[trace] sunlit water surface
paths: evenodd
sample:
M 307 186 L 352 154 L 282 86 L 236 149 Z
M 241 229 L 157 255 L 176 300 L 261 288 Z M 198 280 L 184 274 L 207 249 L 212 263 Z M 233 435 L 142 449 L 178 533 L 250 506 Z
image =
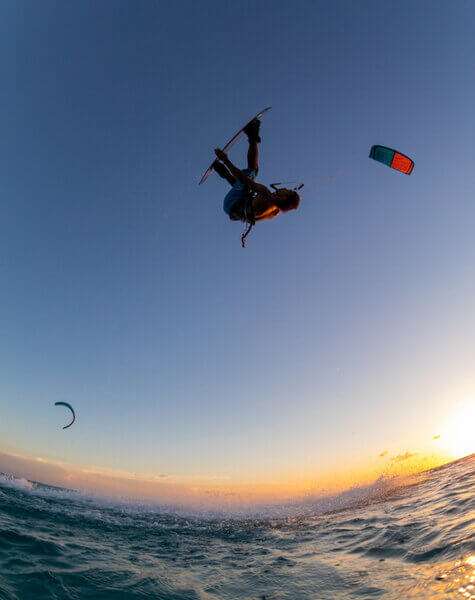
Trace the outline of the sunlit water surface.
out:
M 475 599 L 475 526 L 474 507 L 475 455 L 423 474 L 404 486 L 375 486 L 360 493 L 276 509 L 259 516 L 178 515 L 148 506 L 134 506 L 95 499 L 76 493 L 5 476 L 0 476 L 0 596 L 1 600 L 56 599 L 140 599 L 183 600 L 206 599 L 329 600 L 385 598 L 390 599 Z

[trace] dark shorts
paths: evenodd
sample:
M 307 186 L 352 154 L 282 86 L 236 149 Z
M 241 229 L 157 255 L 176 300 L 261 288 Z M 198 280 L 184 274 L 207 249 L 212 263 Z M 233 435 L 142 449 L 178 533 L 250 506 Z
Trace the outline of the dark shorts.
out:
M 223 209 L 229 216 L 231 220 L 237 220 L 248 221 L 249 206 L 252 202 L 253 192 L 238 180 L 235 183 L 224 199 Z M 254 180 L 257 174 L 256 170 L 248 169 L 243 169 L 242 172 L 251 179 Z

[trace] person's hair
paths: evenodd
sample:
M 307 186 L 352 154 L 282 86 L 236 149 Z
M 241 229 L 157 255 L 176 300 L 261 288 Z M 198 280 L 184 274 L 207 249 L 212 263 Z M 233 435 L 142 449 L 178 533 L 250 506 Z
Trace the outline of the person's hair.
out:
M 280 193 L 276 195 L 276 199 L 275 203 L 281 210 L 286 211 L 298 208 L 300 200 L 300 198 L 297 192 L 292 190 L 281 188 L 279 191 Z M 282 192 L 286 192 L 285 194 Z

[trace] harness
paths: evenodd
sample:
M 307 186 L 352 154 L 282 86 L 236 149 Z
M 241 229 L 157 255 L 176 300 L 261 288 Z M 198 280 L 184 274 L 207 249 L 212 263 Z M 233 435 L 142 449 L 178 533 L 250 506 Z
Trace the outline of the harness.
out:
M 269 183 L 270 187 L 277 191 L 282 184 L 295 183 L 297 182 L 293 181 L 284 181 L 282 182 L 278 182 L 270 184 Z M 303 182 L 302 184 L 298 184 L 296 187 L 292 188 L 292 191 L 298 191 L 303 188 L 305 184 Z

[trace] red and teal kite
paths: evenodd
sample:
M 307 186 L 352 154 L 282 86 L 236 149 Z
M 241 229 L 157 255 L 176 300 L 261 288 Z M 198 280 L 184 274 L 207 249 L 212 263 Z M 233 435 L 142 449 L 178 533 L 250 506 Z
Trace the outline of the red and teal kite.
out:
M 370 151 L 369 157 L 373 159 L 389 166 L 401 172 L 409 175 L 412 171 L 414 167 L 414 162 L 406 156 L 393 149 L 379 145 L 373 145 Z

